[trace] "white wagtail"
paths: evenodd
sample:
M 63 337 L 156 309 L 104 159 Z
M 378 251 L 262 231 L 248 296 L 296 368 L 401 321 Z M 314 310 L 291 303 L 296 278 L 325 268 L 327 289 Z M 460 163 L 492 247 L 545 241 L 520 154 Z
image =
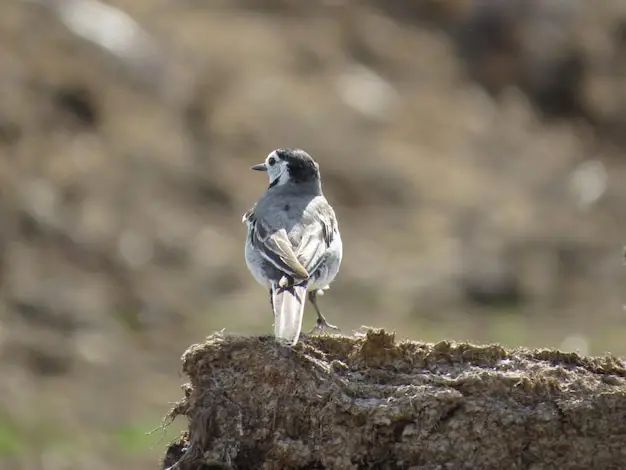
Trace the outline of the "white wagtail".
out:
M 308 153 L 300 149 L 276 149 L 269 154 L 263 163 L 256 165 L 250 169 L 268 172 L 270 185 L 250 211 L 245 213 L 242 220 L 247 223 L 248 231 L 245 246 L 246 265 L 257 282 L 269 289 L 270 301 L 274 315 L 274 332 L 276 338 L 295 344 L 300 336 L 306 292 L 317 313 L 317 324 L 311 332 L 326 328 L 339 329 L 328 323 L 318 308 L 316 297 L 322 294 L 338 273 L 342 258 L 342 242 L 335 213 L 323 194 L 319 166 Z

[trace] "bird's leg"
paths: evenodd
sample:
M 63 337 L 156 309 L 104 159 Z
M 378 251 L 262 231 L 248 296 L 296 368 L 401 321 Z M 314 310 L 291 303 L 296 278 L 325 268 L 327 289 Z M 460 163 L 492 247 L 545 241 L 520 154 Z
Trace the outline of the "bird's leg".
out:
M 311 334 L 317 331 L 322 331 L 326 328 L 335 330 L 340 331 L 339 328 L 334 325 L 328 323 L 326 319 L 322 314 L 317 304 L 317 290 L 313 290 L 308 293 L 308 299 L 313 305 L 317 314 L 317 319 L 316 326 L 308 333 Z
M 273 294 L 273 292 L 271 288 L 269 290 L 269 297 L 271 308 L 272 314 L 274 314 Z

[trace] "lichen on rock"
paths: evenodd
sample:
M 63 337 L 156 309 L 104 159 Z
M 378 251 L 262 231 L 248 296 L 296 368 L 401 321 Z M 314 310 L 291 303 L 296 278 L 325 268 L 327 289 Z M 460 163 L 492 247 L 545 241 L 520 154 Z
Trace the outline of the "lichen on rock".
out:
M 205 343 L 191 346 L 183 356 L 183 371 L 189 378 L 184 397 L 169 414 L 170 420 L 184 414 L 189 422 L 188 431 L 170 446 L 162 467 L 195 470 L 210 468 L 265 469 L 434 469 L 438 468 L 497 469 L 506 468 L 611 469 L 624 468 L 626 457 L 626 366 L 623 360 L 610 356 L 590 358 L 554 350 L 506 349 L 498 345 L 479 346 L 448 341 L 432 344 L 409 341 L 396 342 L 393 334 L 383 330 L 371 329 L 353 338 L 338 336 L 306 337 L 294 347 L 281 346 L 271 337 L 232 337 L 214 333 Z

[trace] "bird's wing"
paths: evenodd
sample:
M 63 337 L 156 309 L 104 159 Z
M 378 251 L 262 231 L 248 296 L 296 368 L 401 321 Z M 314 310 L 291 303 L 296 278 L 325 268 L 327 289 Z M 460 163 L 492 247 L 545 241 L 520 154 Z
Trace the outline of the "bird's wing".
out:
M 250 242 L 260 253 L 264 258 L 272 263 L 276 268 L 292 277 L 299 279 L 308 279 L 309 274 L 305 267 L 300 263 L 284 228 L 277 230 L 272 230 L 263 219 L 258 217 L 253 211 L 250 211 L 244 216 L 250 227 Z
M 315 272 L 323 260 L 323 256 L 333 240 L 335 230 L 334 217 L 321 217 L 315 219 L 314 223 L 308 224 L 303 234 L 299 244 L 296 250 L 296 254 L 299 260 L 309 273 Z

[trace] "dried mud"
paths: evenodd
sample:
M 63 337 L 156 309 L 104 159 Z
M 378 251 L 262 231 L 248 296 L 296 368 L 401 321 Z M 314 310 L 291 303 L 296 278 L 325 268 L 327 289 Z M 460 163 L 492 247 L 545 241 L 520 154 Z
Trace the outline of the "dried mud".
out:
M 191 382 L 184 387 L 186 397 L 171 410 L 170 419 L 185 415 L 189 423 L 188 431 L 168 449 L 162 468 L 194 469 L 219 468 L 257 469 L 356 469 L 361 468 L 410 469 L 619 469 L 626 461 L 626 368 L 623 360 L 610 356 L 590 358 L 549 349 L 506 349 L 498 345 L 479 346 L 445 341 L 435 344 L 405 341 L 396 343 L 392 333 L 371 329 L 354 338 L 335 336 L 307 337 L 293 349 L 279 345 L 270 337 L 232 337 L 214 334 L 205 343 L 191 346 L 183 357 L 183 370 Z

